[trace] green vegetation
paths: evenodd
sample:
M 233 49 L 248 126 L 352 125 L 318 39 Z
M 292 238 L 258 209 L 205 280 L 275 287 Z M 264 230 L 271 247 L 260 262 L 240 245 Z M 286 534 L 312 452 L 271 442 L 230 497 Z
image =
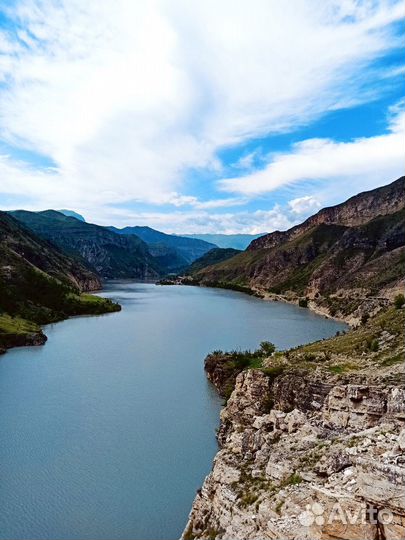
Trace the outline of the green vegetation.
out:
M 22 334 L 38 332 L 40 329 L 40 327 L 34 323 L 23 319 L 18 317 L 12 317 L 6 314 L 2 314 L 0 317 L 0 333 L 5 333 Z
M 395 297 L 394 302 L 394 304 L 396 308 L 396 309 L 400 309 L 404 306 L 405 302 L 405 297 L 403 294 L 399 294 Z
M 237 291 L 238 292 L 242 292 L 251 295 L 257 295 L 257 293 L 249 287 L 241 284 L 229 282 L 224 282 L 206 281 L 205 280 L 204 285 L 208 287 L 219 288 Z
M 396 341 L 400 342 L 403 338 L 405 319 L 405 312 L 391 308 L 381 312 L 374 317 L 369 319 L 366 323 L 351 331 L 329 339 L 328 340 L 320 341 L 300 347 L 299 348 L 300 353 L 311 353 L 319 356 L 319 354 L 339 354 L 353 357 L 362 353 L 370 351 L 370 346 L 373 340 L 377 340 L 382 331 L 387 330 L 394 336 Z
M 272 355 L 275 352 L 276 348 L 274 344 L 268 341 L 263 341 L 260 343 L 260 347 L 259 351 L 261 351 L 263 355 L 268 356 Z
M 229 259 L 240 253 L 240 250 L 235 249 L 231 248 L 214 248 L 209 251 L 199 258 L 193 262 L 186 272 L 191 275 L 192 275 L 207 267 Z
M 262 370 L 264 374 L 270 378 L 270 380 L 273 380 L 284 372 L 285 368 L 285 366 L 281 365 L 277 365 L 267 368 L 263 368 Z
M 303 478 L 296 472 L 292 474 L 287 478 L 283 481 L 280 483 L 281 487 L 285 487 L 291 485 L 297 485 L 303 482 Z
M 300 298 L 298 302 L 299 306 L 299 307 L 306 308 L 308 307 L 308 298 Z
M 346 363 L 342 363 L 344 364 L 332 365 L 327 367 L 327 370 L 332 373 L 339 374 L 345 373 L 356 369 L 358 366 L 354 364 Z
M 93 295 L 80 293 L 79 284 L 84 288 L 89 284 L 94 287 L 99 286 L 100 282 L 97 276 L 79 261 L 64 254 L 47 242 L 38 238 L 5 213 L 0 212 L 0 258 L 1 262 L 0 273 L 0 347 L 7 347 L 27 344 L 42 343 L 45 339 L 38 325 L 46 324 L 64 319 L 72 315 L 91 314 L 98 314 L 120 310 L 120 306 L 108 300 Z
M 41 337 L 41 331 L 39 326 L 32 322 L 23 319 L 19 317 L 12 317 L 6 314 L 0 314 L 0 351 L 3 349 L 14 346 L 24 345 L 33 341 L 36 336 L 40 341 L 46 339 Z
M 247 369 L 263 369 L 263 360 L 273 354 L 275 350 L 275 345 L 267 341 L 263 341 L 258 349 L 254 351 L 247 350 L 241 351 L 236 350 L 227 352 L 220 350 L 213 351 L 205 360 L 205 368 L 208 372 L 218 370 L 221 372 L 221 377 L 222 381 L 220 392 L 223 397 L 228 400 L 235 386 L 235 381 L 238 374 Z
M 391 356 L 388 357 L 381 361 L 380 364 L 383 367 L 395 365 L 404 363 L 404 354 L 402 353 L 398 353 L 398 354 Z

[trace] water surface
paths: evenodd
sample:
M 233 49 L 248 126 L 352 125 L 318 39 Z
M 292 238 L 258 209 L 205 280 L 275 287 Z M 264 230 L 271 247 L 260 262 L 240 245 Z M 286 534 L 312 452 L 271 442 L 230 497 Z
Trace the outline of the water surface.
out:
M 203 358 L 214 349 L 255 348 L 264 339 L 272 341 L 281 349 L 332 335 L 343 328 L 342 324 L 315 315 L 308 310 L 277 302 L 265 302 L 240 293 L 215 289 L 131 283 L 112 283 L 103 294 L 118 300 L 123 306 L 122 312 L 96 317 L 80 317 L 45 327 L 49 340 L 45 346 L 15 349 L 0 358 L 0 539 L 110 539 L 154 540 L 178 538 L 183 529 L 196 491 L 209 471 L 217 448 L 215 438 L 221 402 L 203 374 Z

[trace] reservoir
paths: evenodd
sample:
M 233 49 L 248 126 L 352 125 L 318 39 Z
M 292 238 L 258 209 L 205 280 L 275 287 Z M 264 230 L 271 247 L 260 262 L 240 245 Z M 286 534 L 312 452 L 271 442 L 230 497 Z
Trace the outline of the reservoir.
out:
M 0 357 L 0 539 L 170 540 L 178 538 L 184 529 L 195 493 L 209 472 L 217 447 L 215 436 L 222 401 L 206 379 L 203 368 L 204 356 L 216 349 L 256 349 L 262 340 L 272 341 L 281 349 L 332 336 L 346 325 L 315 315 L 306 309 L 278 302 L 267 302 L 236 292 L 217 289 L 124 282 L 107 283 L 103 294 L 122 304 L 122 312 L 95 317 L 79 317 L 44 327 L 49 340 L 44 346 L 14 349 Z

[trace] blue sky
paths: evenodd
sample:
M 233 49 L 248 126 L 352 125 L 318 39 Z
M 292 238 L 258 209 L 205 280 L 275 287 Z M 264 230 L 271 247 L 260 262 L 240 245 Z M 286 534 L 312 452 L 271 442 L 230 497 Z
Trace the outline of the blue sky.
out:
M 403 174 L 404 98 L 404 8 L 402 0 L 297 0 L 287 3 L 276 0 L 231 1 L 155 0 L 142 2 L 95 0 L 9 0 L 0 6 L 0 208 L 72 208 L 93 222 L 118 225 L 147 225 L 169 232 L 248 232 L 255 233 L 287 228 L 327 205 L 335 204 L 356 193 L 385 184 Z

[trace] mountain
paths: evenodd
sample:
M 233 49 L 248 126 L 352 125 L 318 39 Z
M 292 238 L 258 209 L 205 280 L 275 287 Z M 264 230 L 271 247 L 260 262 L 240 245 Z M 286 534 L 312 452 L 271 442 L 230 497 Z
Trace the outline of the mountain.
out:
M 8 213 L 39 236 L 51 242 L 69 254 L 78 257 L 104 278 L 156 278 L 161 272 L 157 261 L 150 254 L 147 246 L 141 239 L 134 235 L 125 236 L 117 234 L 104 227 L 84 222 L 56 211 L 50 210 L 39 212 L 32 212 L 20 210 Z
M 182 236 L 186 236 L 184 237 L 199 239 L 212 243 L 221 248 L 233 248 L 239 250 L 245 250 L 252 241 L 266 234 L 267 233 L 261 233 L 259 234 L 192 234 L 186 234 Z
M 94 296 L 81 294 L 84 292 L 99 289 L 101 284 L 98 276 L 78 261 L 68 256 L 46 241 L 38 237 L 7 213 L 0 212 L 0 350 L 10 346 L 43 343 L 46 339 L 38 325 L 64 319 L 70 315 L 103 313 L 118 310 L 119 306 L 107 300 Z
M 218 246 L 202 240 L 163 233 L 146 226 L 134 226 L 120 229 L 113 227 L 108 227 L 109 230 L 122 235 L 136 235 L 151 247 L 158 247 L 162 250 L 164 246 L 177 251 L 177 256 L 184 260 L 186 266 L 190 264 L 210 250 Z
M 187 274 L 192 275 L 209 266 L 228 260 L 236 255 L 242 251 L 231 248 L 226 249 L 220 248 L 214 248 L 208 252 L 198 259 L 193 262 L 187 270 Z
M 391 214 L 400 210 L 404 207 L 405 189 L 405 177 L 402 177 L 388 185 L 356 195 L 344 202 L 335 206 L 325 208 L 309 218 L 301 224 L 283 232 L 277 231 L 263 236 L 251 243 L 249 249 L 254 250 L 265 248 L 272 248 L 286 241 L 292 240 L 307 231 L 318 225 L 324 224 L 329 225 L 336 224 L 350 227 L 362 225 L 379 216 Z
M 84 222 L 86 221 L 84 217 L 80 214 L 74 211 L 63 209 L 59 209 L 61 210 L 57 210 L 57 212 L 64 214 L 64 215 L 69 217 L 73 217 L 79 220 Z
M 199 271 L 194 278 L 203 284 L 211 284 L 222 286 L 245 287 L 258 291 L 263 295 L 281 295 L 288 299 L 310 305 L 332 315 L 347 317 L 351 314 L 358 319 L 379 308 L 401 287 L 404 274 L 405 252 L 405 176 L 388 185 L 360 194 L 339 205 L 321 210 L 303 223 L 284 232 L 276 231 L 253 241 L 247 250 L 230 259 Z

